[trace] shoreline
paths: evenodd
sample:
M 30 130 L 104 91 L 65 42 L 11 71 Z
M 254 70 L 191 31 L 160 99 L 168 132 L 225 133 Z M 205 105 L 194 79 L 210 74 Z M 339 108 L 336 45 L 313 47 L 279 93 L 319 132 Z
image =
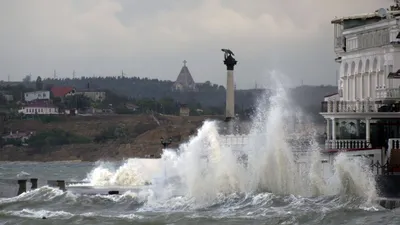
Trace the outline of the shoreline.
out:
M 32 160 L 34 161 L 26 160 L 20 160 L 14 161 L 0 160 L 0 163 L 87 163 L 106 162 L 122 162 L 131 159 L 161 159 L 159 158 L 155 158 L 137 157 L 127 157 L 129 158 L 117 159 L 101 159 L 93 161 L 79 160 L 50 160 L 38 161 Z

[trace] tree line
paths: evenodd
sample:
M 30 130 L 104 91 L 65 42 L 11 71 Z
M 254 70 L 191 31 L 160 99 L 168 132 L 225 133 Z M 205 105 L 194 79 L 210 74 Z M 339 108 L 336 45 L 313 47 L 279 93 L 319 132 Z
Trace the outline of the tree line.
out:
M 72 86 L 78 89 L 98 89 L 106 91 L 106 99 L 101 103 L 101 107 L 106 107 L 111 106 L 121 112 L 127 112 L 125 105 L 129 103 L 137 105 L 140 109 L 139 112 L 150 111 L 155 111 L 167 114 L 178 114 L 180 104 L 187 104 L 193 113 L 196 113 L 196 109 L 201 109 L 207 114 L 224 114 L 226 90 L 223 86 L 206 81 L 206 82 L 197 84 L 198 92 L 185 92 L 183 93 L 172 90 L 173 81 L 146 78 L 118 76 L 114 77 L 84 77 L 72 79 L 68 78 L 50 78 L 42 79 L 38 77 L 36 81 L 32 81 L 30 78 L 26 77 L 22 83 L 15 87 L 3 87 L 3 89 L 9 89 L 16 100 L 21 99 L 22 96 L 21 91 L 31 91 L 37 89 L 42 89 L 49 90 L 53 86 Z M 289 97 L 296 105 L 301 107 L 306 113 L 317 120 L 322 121 L 322 117 L 319 114 L 320 108 L 320 104 L 324 96 L 330 94 L 337 92 L 337 87 L 320 85 L 322 86 L 301 86 L 290 89 L 288 92 Z M 271 95 L 271 91 L 258 89 L 251 89 L 247 90 L 235 90 L 235 104 L 236 111 L 240 114 L 246 115 L 253 111 L 259 97 L 265 95 Z M 72 103 L 77 101 L 71 100 Z

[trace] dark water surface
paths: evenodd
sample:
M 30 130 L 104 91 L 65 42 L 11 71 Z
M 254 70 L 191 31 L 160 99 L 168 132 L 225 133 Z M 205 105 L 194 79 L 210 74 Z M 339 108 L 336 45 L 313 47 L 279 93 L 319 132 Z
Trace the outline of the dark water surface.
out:
M 176 224 L 266 224 L 270 225 L 279 224 L 344 224 L 353 225 L 400 224 L 399 210 L 386 210 L 377 205 L 368 204 L 350 197 L 330 197 L 304 198 L 300 196 L 277 196 L 270 193 L 241 193 L 222 196 L 217 197 L 213 202 L 196 202 L 192 199 L 178 196 L 168 199 L 158 199 L 154 190 L 146 190 L 141 193 L 128 193 L 118 196 L 83 195 L 66 192 L 47 187 L 43 187 L 16 197 L 4 197 L 4 195 L 15 192 L 15 186 L 0 181 L 0 193 L 4 193 L 0 200 L 0 224 L 24 224 L 28 225 L 41 224 Z M 27 173 L 32 177 L 48 180 L 53 179 L 60 179 L 80 181 L 96 166 L 92 163 L 0 163 L 0 179 L 16 179 Z M 48 218 L 43 220 L 42 216 Z

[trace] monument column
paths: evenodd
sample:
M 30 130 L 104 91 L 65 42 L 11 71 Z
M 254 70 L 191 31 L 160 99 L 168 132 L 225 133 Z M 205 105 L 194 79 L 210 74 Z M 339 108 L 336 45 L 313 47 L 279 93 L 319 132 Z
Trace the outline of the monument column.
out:
M 228 122 L 235 118 L 235 114 L 234 110 L 235 106 L 234 95 L 234 67 L 237 63 L 237 62 L 233 57 L 234 55 L 232 51 L 228 49 L 223 49 L 221 50 L 225 53 L 224 60 L 224 64 L 226 65 L 227 69 L 227 76 L 226 97 L 226 104 L 225 121 Z

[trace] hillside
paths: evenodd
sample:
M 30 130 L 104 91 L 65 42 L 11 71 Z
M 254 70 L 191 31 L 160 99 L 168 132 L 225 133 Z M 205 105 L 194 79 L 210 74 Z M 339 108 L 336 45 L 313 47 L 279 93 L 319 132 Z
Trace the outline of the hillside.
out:
M 101 159 L 120 159 L 128 157 L 143 157 L 147 155 L 151 155 L 160 156 L 161 150 L 160 137 L 172 138 L 172 142 L 171 147 L 176 147 L 178 144 L 188 140 L 189 136 L 195 133 L 197 128 L 201 126 L 206 117 L 190 117 L 168 116 L 160 115 L 156 116 L 148 115 L 115 115 L 111 116 L 81 117 L 75 117 L 67 118 L 63 121 L 46 123 L 37 120 L 23 121 L 9 121 L 6 125 L 7 129 L 15 131 L 21 130 L 26 131 L 30 131 L 38 133 L 55 129 L 59 129 L 93 140 L 97 138 L 103 133 L 111 130 L 109 129 L 122 131 L 119 137 L 99 142 L 92 141 L 92 143 L 63 145 L 59 146 L 48 146 L 38 149 L 30 147 L 22 147 L 6 146 L 1 150 L 0 161 L 23 161 L 27 160 L 40 161 L 74 160 L 93 161 Z M 222 119 L 217 117 L 208 117 L 211 119 Z
M 226 93 L 225 87 L 217 84 L 213 84 L 209 81 L 197 84 L 198 92 L 186 92 L 184 93 L 172 91 L 171 89 L 173 82 L 161 80 L 135 77 L 84 77 L 72 79 L 54 79 L 48 78 L 43 80 L 44 87 L 47 89 L 52 86 L 72 86 L 78 89 L 84 88 L 89 84 L 91 88 L 98 89 L 108 90 L 119 95 L 134 99 L 152 99 L 171 98 L 180 103 L 198 103 L 205 107 L 214 107 L 220 109 L 216 111 L 224 112 L 225 97 Z M 303 85 L 288 90 L 290 96 L 296 103 L 307 111 L 311 110 L 315 116 L 319 111 L 320 107 L 320 103 L 325 95 L 331 94 L 337 91 L 337 87 L 328 85 L 313 86 Z M 238 90 L 235 90 L 235 104 L 238 109 L 245 109 L 253 107 L 258 97 L 264 93 L 261 89 Z M 36 82 L 23 82 L 26 87 L 34 88 Z M 14 98 L 17 100 L 21 93 L 14 93 Z

